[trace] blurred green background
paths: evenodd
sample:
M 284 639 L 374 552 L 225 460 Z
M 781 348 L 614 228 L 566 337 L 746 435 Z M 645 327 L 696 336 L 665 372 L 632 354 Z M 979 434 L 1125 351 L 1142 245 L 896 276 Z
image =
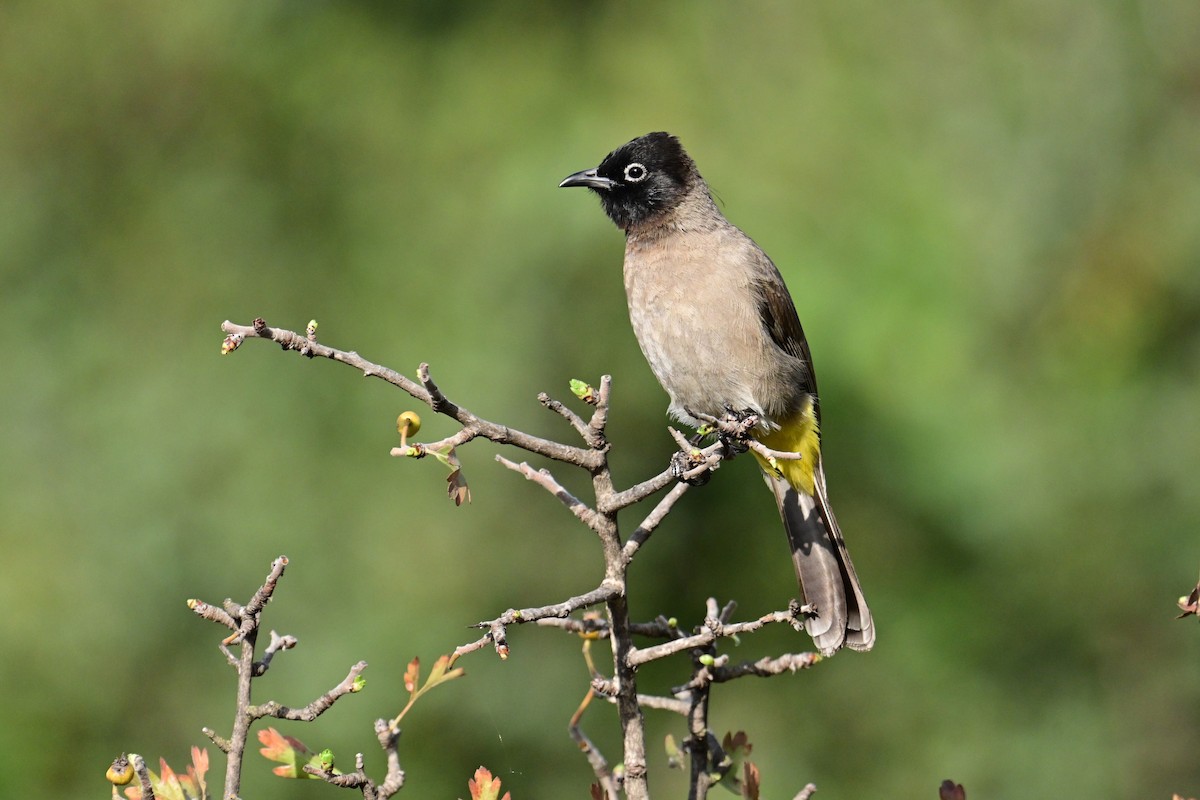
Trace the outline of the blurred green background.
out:
M 827 797 L 932 797 L 945 776 L 965 783 L 972 797 L 1161 797 L 1199 792 L 1200 631 L 1172 616 L 1200 568 L 1200 421 L 1200 6 L 1194 0 L 941 2 L 619 3 L 7 2 L 0 5 L 0 317 L 7 335 L 0 398 L 0 636 L 0 796 L 104 797 L 107 762 L 127 749 L 182 766 L 203 725 L 228 730 L 234 677 L 215 647 L 223 632 L 189 614 L 185 599 L 246 598 L 281 552 L 292 560 L 265 624 L 301 639 L 257 685 L 257 698 L 303 705 L 366 658 L 368 687 L 311 725 L 279 724 L 285 732 L 383 770 L 370 723 L 403 705 L 403 668 L 473 638 L 466 625 L 514 606 L 548 603 L 592 587 L 601 576 L 596 542 L 545 492 L 496 465 L 488 442 L 461 451 L 475 503 L 455 509 L 437 464 L 389 459 L 396 413 L 414 404 L 382 383 L 254 341 L 222 359 L 220 321 L 259 317 L 299 330 L 315 316 L 324 341 L 409 372 L 424 360 L 449 396 L 489 419 L 569 440 L 569 430 L 534 401 L 539 390 L 566 396 L 567 379 L 615 375 L 612 433 L 617 478 L 628 484 L 660 470 L 671 450 L 660 391 L 627 328 L 620 272 L 622 238 L 587 194 L 554 187 L 629 138 L 660 128 L 680 134 L 733 220 L 773 255 L 794 292 L 820 372 L 831 493 L 877 619 L 879 643 L 870 655 L 844 654 L 806 674 L 721 687 L 712 708 L 713 726 L 750 732 L 768 798 L 789 798 L 809 780 Z M 493 768 L 516 799 L 584 797 L 591 773 L 564 730 L 588 680 L 576 640 L 547 630 L 515 629 L 507 664 L 484 652 L 465 660 L 469 677 L 424 699 L 407 721 L 401 750 L 413 797 L 462 797 L 475 765 Z M 687 496 L 634 567 L 633 611 L 697 623 L 708 595 L 738 599 L 743 619 L 782 606 L 796 590 L 775 508 L 748 459 Z M 243 797 L 337 797 L 329 786 L 279 782 L 256 755 L 248 763 Z M 655 796 L 684 796 L 684 776 L 667 770 L 658 742 L 683 722 L 649 714 Z M 787 630 L 747 638 L 733 657 L 755 658 L 810 646 Z M 615 712 L 592 708 L 585 725 L 611 759 L 618 757 Z M 684 676 L 681 662 L 645 670 L 643 688 L 662 692 Z M 422 439 L 454 431 L 429 415 Z

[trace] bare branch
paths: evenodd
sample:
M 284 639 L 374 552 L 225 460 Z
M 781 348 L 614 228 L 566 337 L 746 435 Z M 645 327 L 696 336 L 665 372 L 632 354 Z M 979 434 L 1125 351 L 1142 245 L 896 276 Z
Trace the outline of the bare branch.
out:
M 688 714 L 690 705 L 687 700 L 675 698 L 650 695 L 638 694 L 638 703 L 644 708 L 668 711 L 684 716 Z
M 640 548 L 650 537 L 659 524 L 663 521 L 674 505 L 688 490 L 690 484 L 684 483 L 678 483 L 655 507 L 643 520 L 641 524 L 633 532 L 623 547 L 622 556 L 627 563 L 632 560 Z
M 565 489 L 553 476 L 548 469 L 535 469 L 526 462 L 516 463 L 498 454 L 494 458 L 504 466 L 519 473 L 532 482 L 547 490 L 563 503 L 578 518 L 594 531 L 599 532 L 599 520 L 595 511 L 589 507 Z
M 240 335 L 246 338 L 262 338 L 277 342 L 286 350 L 293 350 L 309 357 L 320 357 L 346 364 L 358 370 L 366 377 L 375 377 L 394 385 L 436 412 L 453 418 L 476 435 L 500 444 L 508 444 L 562 462 L 574 464 L 588 470 L 594 470 L 602 463 L 603 452 L 570 446 L 524 433 L 478 417 L 445 397 L 430 378 L 428 365 L 423 364 L 417 369 L 422 382 L 418 383 L 394 370 L 367 360 L 352 351 L 343 351 L 316 342 L 289 330 L 269 327 L 259 319 L 254 326 L 243 326 L 227 321 L 222 324 L 222 330 L 231 335 Z
M 549 410 L 562 416 L 580 436 L 586 442 L 591 434 L 587 422 L 560 401 L 552 398 L 548 393 L 542 392 L 537 395 L 538 401 Z
M 202 731 L 214 744 L 214 745 L 224 753 L 228 754 L 230 749 L 230 744 L 228 740 L 218 734 L 212 729 L 208 727 L 203 727 Z
M 142 800 L 155 800 L 155 794 L 148 769 L 144 759 L 141 755 L 134 753 L 130 753 L 128 757 L 139 779 Z
M 769 460 L 773 459 L 779 461 L 802 460 L 804 455 L 795 452 L 775 450 L 767 447 L 757 440 L 751 439 L 746 442 L 749 448 Z
M 608 800 L 619 800 L 619 786 L 604 756 L 583 730 L 581 726 L 582 715 L 595 695 L 593 690 L 589 689 L 580 705 L 570 719 L 568 726 L 569 734 L 585 755 L 595 774 Z
M 387 798 L 399 791 L 404 786 L 405 774 L 401 768 L 398 752 L 398 743 L 400 731 L 392 728 L 387 720 L 379 719 L 375 721 L 375 731 L 381 747 L 386 754 L 387 772 L 384 783 L 379 786 L 379 798 Z
M 587 425 L 592 434 L 584 438 L 594 449 L 607 449 L 606 429 L 609 415 L 612 379 L 610 375 L 602 375 L 596 405 L 591 419 Z
M 661 710 L 671 711 L 686 716 L 689 709 L 689 703 L 685 700 L 652 695 L 638 694 L 637 701 L 640 707 Z M 617 699 L 617 687 L 614 682 L 601 676 L 597 676 L 592 678 L 591 687 L 595 694 L 604 698 L 611 703 L 615 704 Z
M 476 640 L 459 646 L 452 652 L 452 657 L 456 659 L 461 656 L 475 651 L 493 642 L 493 635 L 491 631 Z M 508 654 L 507 647 L 505 643 L 503 652 L 498 652 L 502 660 L 506 659 Z
M 189 609 L 193 611 L 196 615 L 225 626 L 235 631 L 239 628 L 239 623 L 228 612 L 223 609 L 196 599 L 188 599 L 187 604 Z
M 454 405 L 444 396 L 431 377 L 429 363 L 423 362 L 418 365 L 417 375 L 428 395 L 427 401 L 433 411 L 440 413 L 445 413 L 447 409 Z
M 753 662 L 745 661 L 733 666 L 714 666 L 711 673 L 713 683 L 720 683 L 747 676 L 767 677 L 787 673 L 791 673 L 810 668 L 823 659 L 820 655 L 812 652 L 787 654 L 774 658 L 763 658 Z
M 494 620 L 477 623 L 472 627 L 483 628 L 488 627 L 495 623 L 506 625 L 528 623 L 551 617 L 566 617 L 575 611 L 604 602 L 621 592 L 624 588 L 602 583 L 599 587 L 587 593 L 573 597 L 559 603 L 545 606 L 520 609 L 510 609 Z
M 303 766 L 304 771 L 336 786 L 359 789 L 365 800 L 385 800 L 395 794 L 404 786 L 405 774 L 400 765 L 397 745 L 400 732 L 392 728 L 387 720 L 379 719 L 375 723 L 375 730 L 381 749 L 385 752 L 387 763 L 387 773 L 384 782 L 377 785 L 366 773 L 363 753 L 356 754 L 355 763 L 355 771 L 339 775 L 308 765 Z
M 426 443 L 410 442 L 402 446 L 393 447 L 389 453 L 394 457 L 424 458 L 429 452 L 444 452 L 466 443 L 479 436 L 479 431 L 467 428 L 462 428 L 458 432 L 439 441 Z
M 254 677 L 259 677 L 267 671 L 276 652 L 293 648 L 299 643 L 295 636 L 287 635 L 282 636 L 272 629 L 270 633 L 271 640 L 261 660 L 254 662 L 252 668 Z
M 315 719 L 327 710 L 341 697 L 354 692 L 356 680 L 367 666 L 366 661 L 360 661 L 351 668 L 347 676 L 337 685 L 301 709 L 290 708 L 275 701 L 269 701 L 260 705 L 250 706 L 248 712 L 252 720 L 270 716 L 281 719 L 311 721 Z
M 543 627 L 551 627 L 560 629 L 566 632 L 597 639 L 607 638 L 609 632 L 607 622 L 597 616 L 585 615 L 584 619 L 568 618 L 545 618 L 537 620 L 536 625 Z
M 647 648 L 633 649 L 629 654 L 630 664 L 635 667 L 676 653 L 706 646 L 723 637 L 730 637 L 754 631 L 773 623 L 783 623 L 796 624 L 797 615 L 803 613 L 805 607 L 795 606 L 783 611 L 772 612 L 752 621 L 728 624 L 722 622 L 717 616 L 710 614 L 697 633 Z
M 273 562 L 270 571 L 266 579 L 247 604 L 243 616 L 257 616 L 270 600 L 280 578 L 285 570 L 288 563 L 287 557 L 282 555 Z M 245 625 L 245 618 L 242 623 Z
M 597 508 L 600 513 L 613 514 L 625 508 L 635 504 L 656 493 L 667 486 L 679 480 L 679 476 L 673 467 L 669 467 L 656 475 L 623 491 L 615 492 L 604 498 L 598 498 Z
M 474 651 L 486 645 L 489 641 L 493 643 L 502 658 L 506 658 L 508 653 L 505 631 L 506 626 L 516 624 L 536 623 L 551 618 L 565 618 L 574 612 L 601 603 L 607 602 L 622 592 L 624 588 L 614 586 L 606 582 L 590 592 L 570 598 L 560 603 L 539 607 L 520 609 L 510 609 L 495 619 L 476 623 L 473 627 L 489 630 L 487 634 L 479 639 L 461 646 L 454 651 L 456 656 Z

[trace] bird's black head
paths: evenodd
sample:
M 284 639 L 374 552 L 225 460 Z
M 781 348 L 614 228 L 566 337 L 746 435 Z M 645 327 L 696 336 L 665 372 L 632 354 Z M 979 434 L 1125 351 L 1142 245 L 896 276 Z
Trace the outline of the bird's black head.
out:
M 695 165 L 675 136 L 665 132 L 654 132 L 628 142 L 607 155 L 598 167 L 570 175 L 560 183 L 560 187 L 583 186 L 590 188 L 599 196 L 606 213 L 617 226 L 625 230 L 674 207 L 699 179 Z

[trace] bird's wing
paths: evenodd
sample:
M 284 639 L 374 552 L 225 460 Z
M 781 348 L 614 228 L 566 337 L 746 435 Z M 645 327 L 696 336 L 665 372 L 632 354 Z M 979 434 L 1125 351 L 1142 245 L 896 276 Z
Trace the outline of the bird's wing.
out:
M 756 282 L 760 297 L 759 316 L 769 336 L 778 347 L 804 362 L 805 384 L 802 388 L 816 399 L 818 391 L 810 350 L 791 296 L 777 268 L 767 255 L 760 250 L 759 255 L 762 261 Z M 819 401 L 814 409 L 819 423 L 820 417 Z

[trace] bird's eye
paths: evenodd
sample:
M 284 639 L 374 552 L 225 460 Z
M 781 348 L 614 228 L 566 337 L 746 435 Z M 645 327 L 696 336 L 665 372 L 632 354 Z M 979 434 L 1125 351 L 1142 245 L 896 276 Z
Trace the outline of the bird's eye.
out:
M 644 165 L 635 162 L 626 166 L 624 170 L 624 178 L 629 182 L 634 183 L 639 182 L 645 179 L 648 173 Z

